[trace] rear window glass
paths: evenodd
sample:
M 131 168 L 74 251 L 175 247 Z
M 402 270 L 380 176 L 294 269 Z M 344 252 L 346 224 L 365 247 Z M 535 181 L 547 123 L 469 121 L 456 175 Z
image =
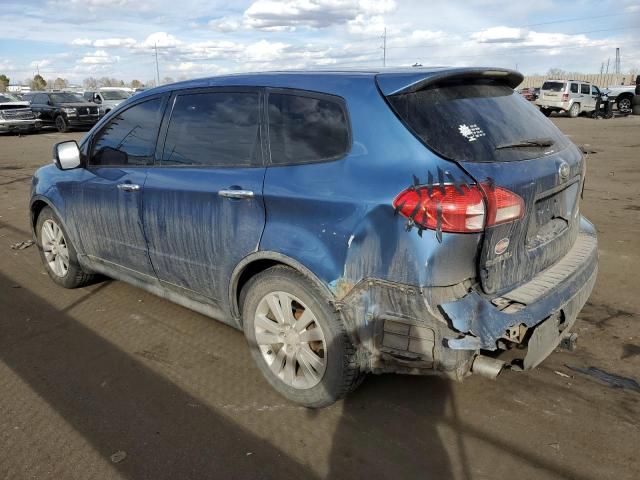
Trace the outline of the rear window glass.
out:
M 268 100 L 269 134 L 271 157 L 271 164 L 292 164 L 316 162 L 336 159 L 344 155 L 348 152 L 350 145 L 349 129 L 346 114 L 342 105 L 338 100 L 334 101 L 328 98 L 290 94 L 271 93 Z
M 578 84 L 574 83 L 573 83 L 571 84 L 570 85 L 570 91 L 573 93 L 578 93 Z
M 448 159 L 473 162 L 514 161 L 540 157 L 552 150 L 556 152 L 565 148 L 569 143 L 556 126 L 520 95 L 505 85 L 480 83 L 476 84 L 457 84 L 430 88 L 413 93 L 388 97 L 392 107 L 409 128 L 433 151 Z M 531 146 L 508 146 L 533 140 L 542 140 L 553 144 L 547 147 Z
M 544 90 L 548 91 L 559 92 L 563 90 L 565 83 L 563 82 L 547 81 L 545 82 L 544 82 L 541 89 Z

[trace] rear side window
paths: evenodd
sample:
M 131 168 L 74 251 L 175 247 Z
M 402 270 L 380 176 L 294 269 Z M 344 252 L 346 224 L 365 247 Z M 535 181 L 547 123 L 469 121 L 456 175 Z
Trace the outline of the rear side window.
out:
M 548 81 L 547 81 L 542 84 L 541 90 L 551 91 L 556 92 L 561 92 L 564 88 L 565 84 L 564 82 Z
M 581 90 L 581 94 L 590 94 L 590 85 L 586 84 L 581 84 L 580 86 Z
M 269 138 L 272 164 L 298 164 L 332 160 L 344 156 L 350 148 L 350 136 L 347 116 L 342 101 L 335 96 L 335 100 L 328 96 L 308 96 L 292 94 L 270 93 L 268 101 L 269 131 Z
M 568 144 L 567 140 L 554 124 L 545 117 L 523 97 L 507 86 L 490 83 L 467 84 L 437 86 L 412 93 L 387 97 L 389 102 L 403 122 L 433 151 L 448 159 L 473 162 L 507 162 L 539 157 L 551 150 L 558 151 L 564 149 Z M 553 144 L 548 147 L 503 147 L 516 143 L 541 139 Z
M 261 163 L 261 150 L 259 122 L 260 113 L 259 102 L 259 94 L 254 92 L 211 92 L 180 95 L 176 97 L 167 132 L 162 160 L 162 165 L 190 166 L 247 167 Z
M 90 164 L 94 166 L 142 166 L 152 164 L 158 132 L 162 116 L 161 105 L 162 107 L 162 98 L 156 98 L 135 105 L 117 114 L 94 138 Z
M 570 85 L 570 89 L 571 93 L 578 93 L 578 84 L 576 83 L 571 83 Z

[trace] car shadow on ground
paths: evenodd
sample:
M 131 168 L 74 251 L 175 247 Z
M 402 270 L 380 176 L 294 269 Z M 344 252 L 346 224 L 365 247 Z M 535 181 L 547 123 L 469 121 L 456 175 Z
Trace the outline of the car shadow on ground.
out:
M 115 451 L 127 452 L 126 460 L 113 465 L 123 477 L 132 479 L 225 478 L 277 478 L 306 479 L 316 477 L 308 468 L 296 462 L 272 445 L 204 406 L 194 409 L 189 406 L 200 402 L 177 386 L 146 367 L 71 317 L 64 311 L 60 311 L 23 286 L 17 284 L 0 272 L 0 303 L 3 307 L 0 319 L 0 359 L 94 447 L 109 462 Z M 68 442 L 63 433 L 52 431 L 53 427 L 42 422 L 28 427 L 54 444 L 64 445 Z M 60 470 L 69 459 L 62 456 L 51 460 L 50 471 Z M 29 462 L 46 461 L 38 458 L 38 451 L 28 452 Z M 97 292 L 99 288 L 86 293 L 85 299 Z M 82 460 L 76 456 L 74 463 Z M 80 299 L 71 308 L 84 300 Z
M 450 457 L 438 431 L 445 414 L 456 415 L 455 407 L 452 403 L 450 383 L 447 379 L 435 377 L 423 377 L 388 374 L 380 376 L 369 376 L 361 387 L 343 401 L 342 417 L 334 436 L 330 461 L 330 472 L 327 478 L 395 478 L 399 479 L 420 478 L 425 480 L 454 478 Z M 458 458 L 463 475 L 466 468 L 465 458 Z M 424 399 L 416 403 L 416 398 Z

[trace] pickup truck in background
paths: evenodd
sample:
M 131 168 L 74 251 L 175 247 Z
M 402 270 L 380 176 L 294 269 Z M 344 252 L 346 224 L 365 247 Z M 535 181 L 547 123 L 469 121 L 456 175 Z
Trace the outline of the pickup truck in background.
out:
M 636 77 L 636 85 L 621 86 L 610 86 L 603 91 L 609 95 L 609 98 L 615 98 L 618 110 L 630 110 L 632 107 L 632 100 L 634 95 L 638 94 L 636 91 L 638 85 L 640 85 L 640 75 Z

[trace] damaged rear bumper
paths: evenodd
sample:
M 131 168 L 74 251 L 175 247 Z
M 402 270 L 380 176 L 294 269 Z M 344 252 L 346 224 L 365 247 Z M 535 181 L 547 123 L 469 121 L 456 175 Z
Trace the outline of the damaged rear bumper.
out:
M 581 219 L 579 235 L 573 247 L 560 261 L 542 272 L 525 284 L 497 298 L 490 299 L 472 291 L 459 300 L 441 304 L 441 308 L 454 330 L 461 333 L 457 337 L 445 339 L 447 346 L 455 350 L 498 350 L 500 341 L 510 339 L 511 332 L 533 330 L 527 337 L 529 353 L 525 362 L 525 368 L 534 368 L 554 349 L 571 326 L 590 295 L 596 281 L 598 257 L 595 229 L 587 220 Z

